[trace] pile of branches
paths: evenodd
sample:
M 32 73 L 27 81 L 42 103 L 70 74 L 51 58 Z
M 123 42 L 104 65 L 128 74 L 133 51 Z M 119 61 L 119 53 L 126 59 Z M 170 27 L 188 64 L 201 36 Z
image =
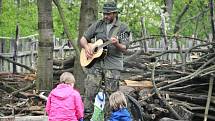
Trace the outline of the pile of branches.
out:
M 215 68 L 215 58 L 214 43 L 202 44 L 189 49 L 185 52 L 190 54 L 194 52 L 193 50 L 197 49 L 202 46 L 211 46 L 207 50 L 202 52 L 200 48 L 198 52 L 198 57 L 188 62 L 170 62 L 161 58 L 163 55 L 167 55 L 171 51 L 160 52 L 162 53 L 147 54 L 142 50 L 138 50 L 133 52 L 127 53 L 125 65 L 126 70 L 122 71 L 123 79 L 127 79 L 139 81 L 147 80 L 151 80 L 153 83 L 153 88 L 148 91 L 149 94 L 145 93 L 142 93 L 146 90 L 139 90 L 131 91 L 130 93 L 135 99 L 139 106 L 143 112 L 143 120 L 159 120 L 164 117 L 168 117 L 177 120 L 184 120 L 201 121 L 204 119 L 215 121 L 214 112 L 215 114 L 215 91 L 212 91 L 214 86 Z
M 44 104 L 45 100 L 43 99 L 41 99 L 40 95 L 37 95 L 35 91 L 34 92 L 36 84 L 35 86 L 36 75 L 34 74 L 15 74 L 11 73 L 1 72 L 0 75 L 0 93 L 1 97 L 0 104 L 0 117 L 10 116 L 14 116 L 14 115 L 18 116 L 33 115 L 44 115 Z
M 129 101 L 132 101 L 136 107 L 131 112 L 137 114 L 137 117 L 141 116 L 142 120 L 149 121 L 156 121 L 166 117 L 176 120 L 189 120 L 198 121 L 206 118 L 212 121 L 215 121 L 214 112 L 215 114 L 215 94 L 213 90 L 214 72 L 215 74 L 215 58 L 214 43 L 208 43 L 196 46 L 182 53 L 192 54 L 190 53 L 198 53 L 199 57 L 196 58 L 189 62 L 183 61 L 178 61 L 173 63 L 167 59 L 165 60 L 161 57 L 173 53 L 181 53 L 168 50 L 158 53 L 147 53 L 142 50 L 130 51 L 126 53 L 125 64 L 125 70 L 122 71 L 122 80 L 126 79 L 138 81 L 146 80 L 150 80 L 154 87 L 150 89 L 142 89 L 140 90 L 134 89 L 128 93 Z M 22 74 L 0 73 L 0 85 L 1 103 L 0 107 L 1 111 L 0 116 L 15 115 L 44 115 L 44 99 L 41 100 L 41 96 L 36 94 L 33 90 L 35 87 L 35 76 L 31 75 Z M 67 71 L 73 72 L 74 61 L 74 57 L 72 57 L 62 61 L 58 60 L 54 60 L 54 73 L 58 78 L 61 73 Z M 206 50 L 198 49 L 202 46 L 211 46 Z M 139 113 L 134 111 L 138 109 Z

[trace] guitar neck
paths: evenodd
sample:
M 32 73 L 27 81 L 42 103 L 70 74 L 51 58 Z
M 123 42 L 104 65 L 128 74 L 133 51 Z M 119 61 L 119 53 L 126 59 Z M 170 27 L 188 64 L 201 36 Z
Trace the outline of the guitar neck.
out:
M 99 46 L 98 45 L 98 49 L 103 48 L 108 45 L 111 44 L 111 40 L 109 38 L 109 40 Z
M 98 45 L 98 49 L 100 49 L 110 44 L 111 44 L 111 39 L 107 39 L 109 40 L 99 46 Z M 120 38 L 118 39 L 124 39 L 122 38 L 126 39 L 127 38 L 126 33 L 127 32 L 124 32 L 119 35 L 121 36 L 117 36 Z

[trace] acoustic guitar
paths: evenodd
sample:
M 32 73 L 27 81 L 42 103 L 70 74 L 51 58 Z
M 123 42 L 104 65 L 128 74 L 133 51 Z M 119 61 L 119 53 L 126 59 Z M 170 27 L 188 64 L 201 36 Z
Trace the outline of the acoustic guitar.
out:
M 100 39 L 98 40 L 94 43 L 88 43 L 89 45 L 93 50 L 93 54 L 92 58 L 87 58 L 85 53 L 85 49 L 83 47 L 80 54 L 80 62 L 81 66 L 89 68 L 90 67 L 95 64 L 96 60 L 101 59 L 102 59 L 106 56 L 107 52 L 107 51 L 108 50 L 103 48 L 105 47 L 110 44 L 111 44 L 111 40 L 110 39 L 107 41 L 103 43 L 103 41 L 104 40 Z M 118 39 L 127 39 L 129 33 L 128 32 L 124 32 L 124 33 L 121 33 L 119 37 L 118 35 Z M 126 33 L 127 33 L 127 35 L 125 34 Z

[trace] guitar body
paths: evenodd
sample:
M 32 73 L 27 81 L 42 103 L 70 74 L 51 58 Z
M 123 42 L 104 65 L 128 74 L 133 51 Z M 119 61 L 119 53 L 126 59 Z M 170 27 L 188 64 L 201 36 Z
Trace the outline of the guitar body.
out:
M 80 55 L 80 62 L 81 66 L 89 68 L 90 67 L 92 67 L 96 61 L 97 59 L 101 59 L 105 57 L 106 53 L 103 48 L 97 49 L 99 50 L 94 49 L 94 52 L 92 58 L 87 58 L 85 53 L 85 49 L 82 48 Z M 103 40 L 100 39 L 98 40 L 94 43 L 90 43 L 88 44 L 92 47 L 90 48 L 95 48 L 103 44 Z

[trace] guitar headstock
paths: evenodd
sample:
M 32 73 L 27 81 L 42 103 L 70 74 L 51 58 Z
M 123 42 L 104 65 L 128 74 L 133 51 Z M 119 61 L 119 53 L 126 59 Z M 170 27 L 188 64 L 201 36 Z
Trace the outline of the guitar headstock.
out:
M 124 32 L 123 32 L 119 34 L 118 39 L 124 41 L 129 39 L 130 33 L 131 32 L 126 31 Z

